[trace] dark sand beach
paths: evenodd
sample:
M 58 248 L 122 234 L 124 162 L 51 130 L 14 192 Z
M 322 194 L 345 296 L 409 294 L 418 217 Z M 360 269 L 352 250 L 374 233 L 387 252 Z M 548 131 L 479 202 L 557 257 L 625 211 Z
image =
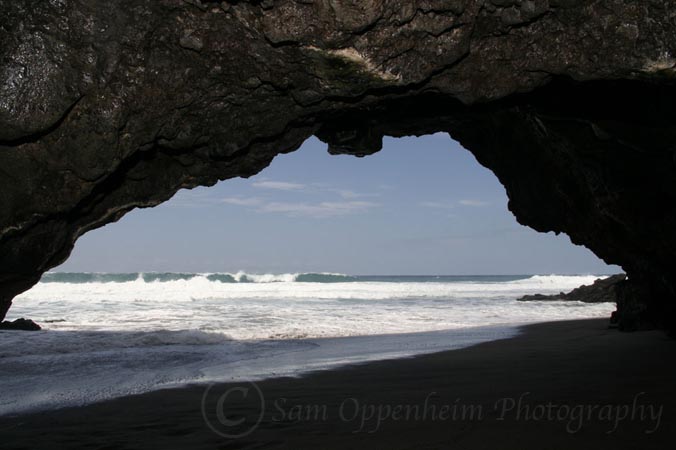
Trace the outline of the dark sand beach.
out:
M 607 328 L 607 321 L 595 319 L 527 325 L 519 336 L 463 349 L 403 359 L 369 363 L 314 373 L 300 378 L 271 379 L 257 383 L 265 404 L 261 415 L 261 401 L 256 388 L 246 383 L 214 385 L 206 394 L 204 385 L 170 389 L 85 406 L 0 419 L 0 444 L 3 449 L 67 448 L 72 449 L 237 449 L 280 448 L 303 449 L 597 449 L 669 449 L 676 439 L 676 342 L 659 331 L 626 334 Z M 236 439 L 227 436 L 247 434 Z

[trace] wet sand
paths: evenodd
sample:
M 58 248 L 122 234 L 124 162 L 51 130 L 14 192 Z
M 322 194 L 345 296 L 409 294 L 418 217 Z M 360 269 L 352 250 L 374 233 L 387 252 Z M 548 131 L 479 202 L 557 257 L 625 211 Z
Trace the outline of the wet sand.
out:
M 403 359 L 368 363 L 313 373 L 299 378 L 275 378 L 253 384 L 243 383 L 168 389 L 89 405 L 0 419 L 0 447 L 4 449 L 97 449 L 258 449 L 279 448 L 302 449 L 611 449 L 670 449 L 676 438 L 676 342 L 658 331 L 626 334 L 607 328 L 607 320 L 596 319 L 529 325 L 515 338 L 480 344 L 473 347 Z

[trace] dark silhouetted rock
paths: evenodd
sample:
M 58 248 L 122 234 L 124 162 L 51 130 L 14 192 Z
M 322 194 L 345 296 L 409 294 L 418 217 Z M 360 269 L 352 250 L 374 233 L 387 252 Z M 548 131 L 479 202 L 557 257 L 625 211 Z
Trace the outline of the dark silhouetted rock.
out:
M 6 321 L 0 322 L 0 330 L 16 330 L 31 331 L 35 331 L 42 330 L 40 326 L 32 320 L 23 318 L 20 318 L 13 321 Z
M 602 279 L 598 279 L 591 285 L 584 285 L 573 290 L 568 293 L 561 293 L 553 295 L 544 295 L 540 294 L 526 295 L 518 299 L 520 301 L 559 301 L 563 300 L 572 301 L 578 301 L 588 303 L 597 303 L 612 302 L 614 303 L 618 301 L 618 294 L 617 289 L 618 285 L 626 280 L 626 274 L 618 274 Z

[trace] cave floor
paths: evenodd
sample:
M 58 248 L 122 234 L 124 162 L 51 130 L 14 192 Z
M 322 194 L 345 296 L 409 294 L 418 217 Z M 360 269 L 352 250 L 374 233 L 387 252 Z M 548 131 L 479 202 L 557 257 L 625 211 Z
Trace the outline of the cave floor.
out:
M 665 449 L 676 439 L 676 431 L 672 425 L 676 417 L 676 342 L 658 331 L 625 334 L 608 328 L 606 319 L 531 324 L 516 338 L 490 342 L 463 349 L 403 359 L 368 363 L 314 373 L 303 377 L 270 379 L 256 384 L 223 384 L 210 387 L 198 386 L 163 390 L 84 406 L 0 419 L 0 440 L 4 449 L 80 448 L 121 449 L 210 449 L 292 448 L 297 449 L 429 449 L 448 448 L 471 449 L 487 448 L 542 449 Z M 262 409 L 258 388 L 266 404 Z

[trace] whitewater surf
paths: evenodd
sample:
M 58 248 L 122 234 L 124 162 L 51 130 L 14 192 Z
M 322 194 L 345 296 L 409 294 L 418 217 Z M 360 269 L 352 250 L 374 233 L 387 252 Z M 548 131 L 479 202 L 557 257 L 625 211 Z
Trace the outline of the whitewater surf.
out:
M 325 273 L 253 274 L 240 272 L 195 274 L 185 273 L 47 273 L 39 284 L 15 299 L 10 318 L 29 317 L 43 325 L 44 331 L 32 333 L 3 332 L 0 341 L 0 383 L 5 386 L 0 414 L 86 403 L 185 383 L 260 378 L 281 374 L 292 375 L 348 363 L 412 355 L 457 348 L 515 335 L 518 325 L 536 322 L 610 316 L 615 304 L 590 304 L 566 301 L 518 303 L 517 297 L 534 293 L 553 294 L 594 282 L 596 275 L 451 276 L 359 276 Z

